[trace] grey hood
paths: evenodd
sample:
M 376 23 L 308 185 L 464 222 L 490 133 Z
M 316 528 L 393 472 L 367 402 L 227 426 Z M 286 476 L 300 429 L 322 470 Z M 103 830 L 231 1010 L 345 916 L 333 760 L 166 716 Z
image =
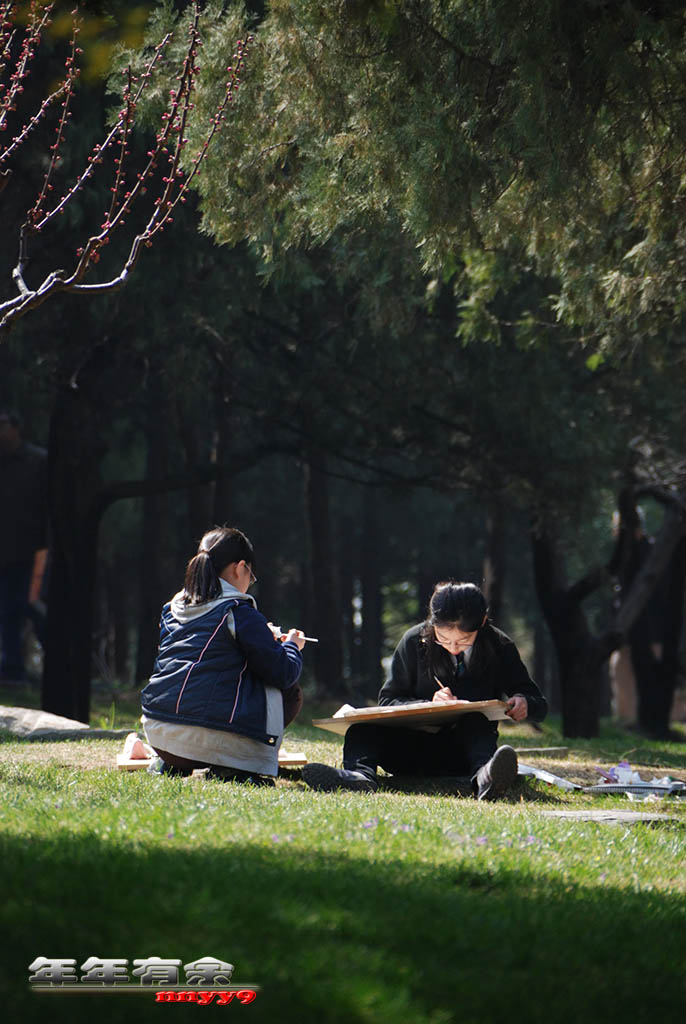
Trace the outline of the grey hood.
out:
M 230 598 L 249 603 L 254 608 L 258 608 L 253 597 L 240 591 L 225 580 L 221 579 L 222 595 L 218 598 L 200 604 L 188 605 L 183 602 L 184 591 L 182 590 L 175 594 L 171 601 L 171 610 L 174 617 L 181 623 L 187 623 L 206 614 L 218 605 Z

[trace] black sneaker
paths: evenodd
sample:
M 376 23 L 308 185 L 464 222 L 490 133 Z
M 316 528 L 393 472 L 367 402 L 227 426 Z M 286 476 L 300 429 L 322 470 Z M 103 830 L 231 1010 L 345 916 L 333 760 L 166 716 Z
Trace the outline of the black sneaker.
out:
M 147 769 L 147 772 L 154 775 L 173 777 L 189 777 L 192 773 L 192 769 L 188 768 L 182 768 L 171 765 L 158 756 L 150 764 Z
M 516 753 L 512 747 L 508 745 L 500 746 L 489 761 L 478 770 L 476 778 L 478 800 L 494 800 L 503 795 L 515 782 L 518 772 L 518 763 Z
M 375 792 L 377 788 L 377 782 L 375 777 L 367 775 L 361 772 L 344 769 L 338 769 L 322 763 L 309 763 L 302 768 L 302 778 L 310 788 L 319 791 L 329 792 L 343 789 L 364 792 Z

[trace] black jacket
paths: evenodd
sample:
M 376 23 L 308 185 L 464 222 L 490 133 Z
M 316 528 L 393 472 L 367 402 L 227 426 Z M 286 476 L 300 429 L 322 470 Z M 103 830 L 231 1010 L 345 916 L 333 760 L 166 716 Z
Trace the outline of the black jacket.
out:
M 547 702 L 525 667 L 514 643 L 506 634 L 489 624 L 481 629 L 463 674 L 458 675 L 449 655 L 443 648 L 422 636 L 423 623 L 408 630 L 401 639 L 393 655 L 390 673 L 379 694 L 379 705 L 401 704 L 421 700 L 431 701 L 440 681 L 442 685 L 450 687 L 455 697 L 468 700 L 501 699 L 519 694 L 528 700 L 528 720 L 542 721 L 547 713 Z

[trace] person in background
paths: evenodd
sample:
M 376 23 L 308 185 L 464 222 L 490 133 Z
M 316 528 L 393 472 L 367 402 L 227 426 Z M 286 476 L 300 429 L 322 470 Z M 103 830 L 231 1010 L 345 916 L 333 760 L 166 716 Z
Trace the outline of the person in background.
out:
M 475 584 L 447 581 L 435 585 L 426 620 L 405 632 L 393 655 L 390 674 L 379 693 L 379 705 L 400 705 L 420 700 L 448 705 L 457 701 L 477 701 L 507 698 L 507 714 L 513 721 L 541 721 L 547 713 L 547 702 L 527 671 L 513 641 L 489 622 L 485 597 Z M 498 725 L 479 712 L 468 712 L 447 725 L 430 730 L 392 725 L 360 724 L 351 726 L 346 733 L 342 770 L 316 762 L 303 767 L 302 778 L 311 788 L 324 791 L 339 789 L 374 791 L 377 787 L 377 767 L 394 774 L 470 776 L 474 794 L 481 800 L 501 797 L 517 778 L 517 756 L 511 745 L 497 747 Z
M 47 452 L 23 439 L 19 417 L 13 411 L 0 408 L 0 681 L 9 685 L 23 682 L 26 677 L 23 631 L 26 618 L 32 619 L 38 640 L 42 642 L 43 616 L 39 604 L 47 554 Z
M 142 692 L 143 724 L 147 740 L 162 760 L 157 769 L 164 774 L 188 775 L 196 768 L 210 768 L 210 774 L 227 780 L 271 785 L 278 772 L 278 754 L 285 726 L 296 717 L 303 703 L 299 685 L 305 634 L 293 628 L 282 637 L 258 610 L 247 589 L 257 581 L 253 571 L 255 560 L 252 543 L 236 528 L 217 527 L 204 534 L 196 554 L 187 565 L 184 587 L 162 610 L 159 648 L 152 676 Z

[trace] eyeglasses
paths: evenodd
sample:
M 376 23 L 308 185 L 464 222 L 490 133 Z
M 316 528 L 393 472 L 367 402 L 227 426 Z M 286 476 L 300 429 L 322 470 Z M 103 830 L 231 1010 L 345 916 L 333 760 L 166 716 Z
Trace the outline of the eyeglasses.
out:
M 248 569 L 250 573 L 251 580 L 250 581 L 250 585 L 253 585 L 258 583 L 257 578 L 253 572 L 251 566 L 246 564 Z
M 464 638 L 445 637 L 440 635 L 440 633 L 434 628 L 434 636 L 437 642 L 443 645 L 454 644 L 458 646 L 467 647 L 472 645 L 476 637 L 476 633 L 468 637 Z

